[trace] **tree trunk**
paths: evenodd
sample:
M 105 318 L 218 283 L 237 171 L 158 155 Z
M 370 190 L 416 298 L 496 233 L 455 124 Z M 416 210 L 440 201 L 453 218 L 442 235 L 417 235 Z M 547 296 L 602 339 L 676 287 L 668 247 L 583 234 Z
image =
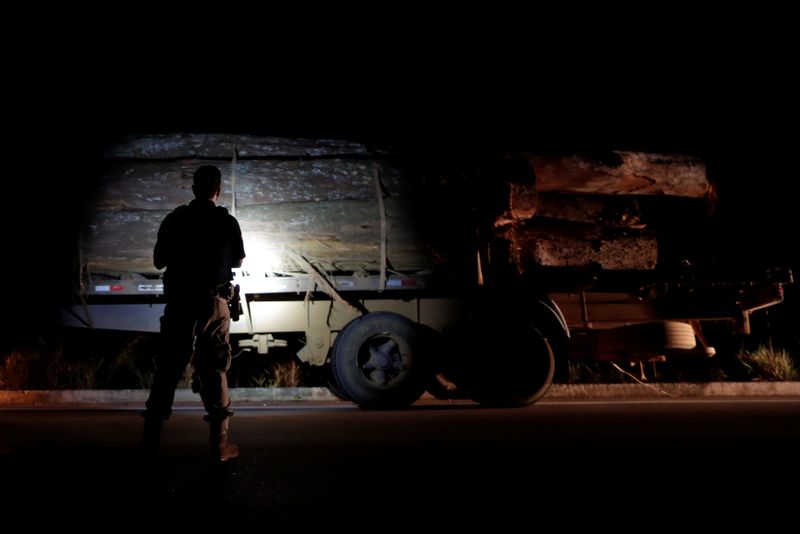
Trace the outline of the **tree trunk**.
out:
M 703 197 L 710 193 L 711 188 L 707 179 L 705 165 L 700 159 L 683 156 L 674 156 L 633 152 L 613 151 L 603 159 L 591 159 L 581 155 L 557 157 L 534 156 L 530 158 L 539 192 L 560 192 L 617 195 L 669 195 L 689 197 Z
M 658 249 L 655 235 L 649 231 L 612 228 L 604 228 L 594 225 L 558 222 L 534 219 L 527 223 L 510 227 L 502 234 L 509 241 L 510 255 L 520 272 L 535 266 L 548 267 L 583 268 L 596 267 L 609 270 L 647 270 L 655 268 L 658 255 Z
M 201 133 L 176 133 L 135 136 L 131 136 L 122 139 L 107 151 L 105 157 L 115 159 L 186 159 L 195 158 L 232 159 L 235 147 L 239 158 L 251 158 L 290 157 L 294 158 L 367 155 L 364 144 L 347 141 L 322 139 L 298 139 L 229 134 Z
M 511 208 L 495 219 L 494 226 L 498 228 L 519 223 L 534 217 L 554 219 L 607 226 L 624 227 L 633 227 L 637 228 L 642 226 L 642 217 L 638 202 L 629 196 L 598 195 L 578 195 L 555 193 L 532 194 L 526 198 L 527 202 L 523 209 L 517 208 L 520 204 L 516 199 L 522 195 L 518 193 L 510 198 Z M 523 188 L 516 186 L 517 191 Z

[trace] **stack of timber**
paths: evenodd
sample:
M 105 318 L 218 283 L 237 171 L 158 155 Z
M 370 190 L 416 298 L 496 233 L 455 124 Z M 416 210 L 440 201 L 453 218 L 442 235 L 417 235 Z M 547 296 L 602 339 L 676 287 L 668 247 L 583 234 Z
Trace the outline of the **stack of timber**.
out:
M 284 251 L 287 247 L 330 271 L 378 270 L 382 237 L 385 233 L 387 254 L 396 270 L 420 270 L 429 266 L 431 256 L 417 245 L 415 205 L 400 170 L 388 162 L 370 157 L 363 144 L 345 141 L 293 139 L 214 134 L 160 134 L 122 139 L 106 153 L 104 170 L 95 188 L 96 194 L 88 213 L 82 241 L 84 264 L 92 271 L 127 271 L 156 274 L 151 257 L 160 222 L 173 209 L 194 199 L 191 188 L 194 169 L 205 164 L 216 164 L 223 173 L 222 193 L 218 203 L 235 215 L 242 229 L 247 257 L 243 267 L 281 272 L 299 270 Z M 382 195 L 383 215 L 379 209 L 378 194 Z
M 492 248 L 505 247 L 505 253 L 483 258 L 479 270 L 501 261 L 519 273 L 536 266 L 620 270 L 654 269 L 659 256 L 656 232 L 649 228 L 641 210 L 641 198 L 704 198 L 710 189 L 702 162 L 690 158 L 615 151 L 601 159 L 580 156 L 552 157 L 521 155 L 485 158 L 479 163 L 442 158 L 428 159 L 371 149 L 357 142 L 317 139 L 297 139 L 221 134 L 161 134 L 123 138 L 107 152 L 82 237 L 83 261 L 90 271 L 125 271 L 156 275 L 151 256 L 160 221 L 173 209 L 192 200 L 191 186 L 194 169 L 203 164 L 216 164 L 223 173 L 223 188 L 219 203 L 236 216 L 242 228 L 247 256 L 244 267 L 279 273 L 300 270 L 285 252 L 288 247 L 327 271 L 377 272 L 384 260 L 390 269 L 404 272 L 475 269 L 475 259 Z
M 677 238 L 659 229 L 661 221 L 649 216 L 642 207 L 663 204 L 667 198 L 673 203 L 703 204 L 711 191 L 704 164 L 699 159 L 683 156 L 616 151 L 597 158 L 573 155 L 555 157 L 528 156 L 534 179 L 526 183 L 509 185 L 509 209 L 495 220 L 496 234 L 508 242 L 510 258 L 520 273 L 532 267 L 598 268 L 604 270 L 651 270 L 656 268 L 660 258 L 659 244 Z M 677 219 L 683 215 L 679 211 L 671 215 Z M 704 221 L 693 221 L 702 225 Z

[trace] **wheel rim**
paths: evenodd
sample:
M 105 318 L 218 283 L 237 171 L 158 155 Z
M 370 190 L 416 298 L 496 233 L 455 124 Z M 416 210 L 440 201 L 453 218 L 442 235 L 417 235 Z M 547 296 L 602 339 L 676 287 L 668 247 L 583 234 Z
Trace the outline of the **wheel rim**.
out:
M 408 357 L 398 341 L 387 333 L 371 336 L 360 348 L 357 358 L 357 364 L 360 372 L 372 385 L 383 386 L 388 386 L 399 379 L 407 369 Z

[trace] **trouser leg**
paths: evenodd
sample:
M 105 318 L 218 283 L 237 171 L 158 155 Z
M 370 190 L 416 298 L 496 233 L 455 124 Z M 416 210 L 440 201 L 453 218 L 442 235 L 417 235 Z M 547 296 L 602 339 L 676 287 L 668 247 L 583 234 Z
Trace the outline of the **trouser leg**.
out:
M 230 317 L 226 299 L 215 297 L 209 300 L 204 315 L 197 323 L 194 363 L 194 370 L 200 384 L 200 394 L 205 408 L 210 417 L 222 419 L 230 415 L 230 399 L 228 387 L 227 374 L 231 364 L 231 348 L 229 342 Z
M 206 418 L 210 425 L 210 442 L 212 458 L 224 462 L 237 457 L 239 453 L 238 447 L 229 441 L 230 398 L 227 379 L 227 372 L 231 364 L 231 350 L 229 342 L 229 334 L 230 318 L 227 301 L 219 296 L 209 300 L 205 319 L 197 322 L 194 364 L 195 371 L 200 383 L 200 394 L 205 408 L 208 414 Z
M 196 319 L 190 309 L 185 309 L 174 304 L 170 304 L 166 307 L 164 315 L 161 319 L 161 336 L 159 350 L 156 361 L 156 368 L 153 382 L 146 405 L 146 417 L 166 419 L 170 416 L 177 385 L 183 377 L 186 368 L 192 357 Z

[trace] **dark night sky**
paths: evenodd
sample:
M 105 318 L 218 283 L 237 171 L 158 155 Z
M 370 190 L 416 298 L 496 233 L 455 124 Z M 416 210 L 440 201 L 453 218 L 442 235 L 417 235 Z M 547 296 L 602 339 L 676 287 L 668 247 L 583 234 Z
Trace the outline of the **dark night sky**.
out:
M 704 157 L 726 203 L 726 218 L 741 245 L 743 258 L 797 265 L 795 199 L 787 193 L 797 180 L 796 135 L 786 135 L 798 125 L 797 82 L 791 81 L 781 42 L 754 47 L 742 42 L 726 49 L 718 42 L 695 50 L 690 43 L 666 43 L 644 52 L 640 43 L 623 41 L 602 47 L 577 45 L 575 52 L 552 53 L 560 44 L 555 40 L 542 50 L 533 43 L 509 43 L 516 53 L 483 48 L 480 38 L 461 48 L 447 42 L 434 49 L 398 49 L 366 56 L 366 41 L 343 43 L 342 49 L 311 48 L 315 54 L 254 54 L 242 57 L 219 45 L 209 57 L 198 57 L 197 49 L 170 56 L 156 46 L 126 47 L 119 54 L 95 55 L 100 43 L 83 43 L 76 54 L 56 48 L 54 58 L 17 61 L 11 95 L 6 100 L 6 134 L 13 142 L 7 147 L 6 248 L 4 267 L 14 298 L 34 294 L 42 298 L 58 287 L 77 224 L 76 217 L 104 146 L 123 133 L 194 131 L 258 133 L 268 135 L 346 138 L 403 145 L 419 150 L 464 152 L 491 149 L 593 151 L 613 148 L 691 153 Z

